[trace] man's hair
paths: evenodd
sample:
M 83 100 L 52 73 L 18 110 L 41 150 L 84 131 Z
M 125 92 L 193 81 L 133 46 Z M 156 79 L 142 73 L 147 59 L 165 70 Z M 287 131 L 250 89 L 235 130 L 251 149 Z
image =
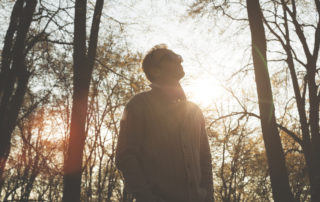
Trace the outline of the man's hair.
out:
M 148 80 L 152 82 L 154 81 L 154 79 L 150 73 L 150 69 L 153 68 L 158 65 L 157 62 L 159 62 L 159 58 L 155 57 L 156 53 L 160 52 L 173 53 L 174 53 L 172 50 L 168 49 L 167 45 L 165 44 L 160 44 L 156 45 L 150 49 L 144 58 L 142 62 L 142 68 L 144 72 L 145 73 Z

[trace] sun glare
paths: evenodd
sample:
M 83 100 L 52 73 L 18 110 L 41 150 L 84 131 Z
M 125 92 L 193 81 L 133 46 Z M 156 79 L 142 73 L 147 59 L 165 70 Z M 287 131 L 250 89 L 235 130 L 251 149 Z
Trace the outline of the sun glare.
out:
M 186 84 L 184 88 L 189 100 L 206 108 L 211 106 L 213 103 L 217 101 L 222 97 L 223 93 L 223 89 L 216 80 L 215 80 L 208 76 L 207 78 L 201 77 L 198 78 L 188 82 L 188 84 Z

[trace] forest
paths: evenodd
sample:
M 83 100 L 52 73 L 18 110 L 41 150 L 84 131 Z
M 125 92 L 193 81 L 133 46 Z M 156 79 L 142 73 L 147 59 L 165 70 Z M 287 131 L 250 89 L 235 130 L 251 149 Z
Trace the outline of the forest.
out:
M 127 192 L 123 177 L 115 165 L 115 157 L 120 121 L 125 105 L 134 95 L 150 89 L 148 81 L 141 68 L 141 62 L 147 51 L 155 45 L 164 43 L 183 57 L 183 64 L 186 74 L 181 83 L 188 99 L 198 105 L 203 112 L 211 151 L 214 193 L 215 202 L 269 201 L 284 202 L 320 202 L 320 61 L 319 57 L 320 39 L 320 0 L 312 0 L 148 0 L 0 0 L 0 54 L 0 201 L 95 201 L 134 202 L 134 196 Z

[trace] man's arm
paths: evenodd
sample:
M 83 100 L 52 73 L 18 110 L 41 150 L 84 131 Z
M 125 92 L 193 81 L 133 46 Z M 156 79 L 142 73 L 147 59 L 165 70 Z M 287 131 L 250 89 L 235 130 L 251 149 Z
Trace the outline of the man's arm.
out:
M 153 198 L 151 188 L 142 172 L 141 165 L 139 161 L 139 151 L 141 144 L 143 136 L 143 115 L 142 106 L 132 100 L 126 105 L 126 106 L 121 119 L 120 126 L 118 141 L 116 149 L 116 153 L 115 160 L 117 168 L 121 171 L 125 179 L 126 185 L 127 183 L 128 192 L 133 194 L 137 197 L 145 199 L 147 201 L 153 201 L 149 198 Z
M 202 112 L 200 112 L 201 114 L 201 127 L 200 146 L 200 160 L 202 176 L 201 182 L 201 186 L 206 188 L 207 192 L 207 194 L 204 202 L 214 202 L 213 191 L 213 182 L 212 167 L 212 163 L 210 147 L 208 139 L 207 132 L 206 134 L 205 121 Z

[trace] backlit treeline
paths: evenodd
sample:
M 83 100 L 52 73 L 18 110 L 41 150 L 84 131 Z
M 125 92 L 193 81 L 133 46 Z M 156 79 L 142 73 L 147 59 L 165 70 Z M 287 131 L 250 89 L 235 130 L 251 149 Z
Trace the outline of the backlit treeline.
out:
M 280 148 L 274 129 L 274 124 L 267 125 L 262 111 L 267 109 L 260 109 L 260 113 L 245 101 L 237 95 L 236 98 L 242 109 L 236 112 L 229 113 L 229 116 L 242 118 L 246 116 L 257 118 L 261 120 L 262 130 L 266 150 L 278 148 L 278 152 L 268 157 L 274 201 L 318 201 L 320 197 L 320 166 L 320 153 L 319 110 L 320 96 L 319 87 L 320 83 L 319 72 L 320 20 L 320 2 L 316 0 L 312 1 L 299 1 L 271 0 L 269 1 L 261 1 L 261 9 L 258 3 L 238 1 L 233 3 L 226 1 L 196 1 L 189 12 L 190 16 L 208 15 L 215 18 L 221 14 L 233 22 L 238 22 L 238 34 L 246 30 L 249 19 L 252 38 L 253 65 L 250 63 L 241 68 L 235 75 L 240 78 L 251 76 L 254 68 L 259 104 L 266 105 L 274 103 L 276 123 L 277 128 L 280 132 L 281 144 Z M 273 92 L 270 96 L 270 89 L 267 85 L 259 86 L 261 82 L 267 83 L 271 82 Z M 275 163 L 283 160 L 282 150 L 284 150 L 286 169 L 282 163 Z M 271 108 L 270 113 L 270 122 L 273 122 L 272 112 Z M 266 76 L 265 71 L 270 72 L 270 80 Z M 261 27 L 257 21 L 262 21 L 265 28 Z M 282 174 L 277 177 L 277 173 L 280 174 L 280 169 Z M 236 8 L 239 12 L 235 13 Z M 296 162 L 292 163 L 294 158 Z M 243 32 L 248 35 L 246 31 Z
M 15 1 L 0 1 L 7 8 L 11 8 L 11 17 L 2 43 L 0 74 L 0 158 L 0 201 L 12 200 L 67 201 L 71 198 L 78 198 L 82 201 L 132 201 L 132 196 L 126 193 L 121 174 L 115 167 L 114 157 L 119 127 L 119 121 L 124 106 L 134 94 L 148 89 L 147 82 L 140 68 L 141 53 L 130 51 L 125 33 L 126 25 L 106 15 L 108 2 L 98 1 L 56 1 L 19 0 Z M 273 149 L 274 144 L 264 142 L 271 135 L 261 128 L 257 91 L 255 85 L 241 91 L 230 89 L 230 98 L 221 105 L 217 104 L 204 110 L 212 153 L 214 189 L 215 201 L 266 201 L 277 200 L 277 187 L 274 183 L 274 176 L 270 175 L 271 169 L 284 171 L 285 175 L 277 180 L 288 179 L 288 197 L 297 201 L 317 201 L 319 194 L 319 153 L 319 105 L 320 99 L 319 86 L 320 82 L 318 61 L 320 38 L 320 3 L 316 0 L 311 2 L 270 0 L 258 7 L 248 7 L 252 15 L 257 11 L 263 14 L 260 19 L 265 25 L 268 65 L 270 77 L 266 82 L 271 83 L 275 111 L 273 123 L 277 130 L 276 134 L 281 142 L 277 141 L 281 165 L 275 165 L 265 148 Z M 213 19 L 225 18 L 246 27 L 244 33 L 251 40 L 246 2 L 240 1 L 229 5 L 228 1 L 196 1 L 189 7 L 189 14 L 193 17 L 203 17 L 208 14 Z M 242 69 L 238 69 L 232 79 L 240 88 L 242 79 L 254 76 L 252 61 Z M 305 8 L 319 20 L 304 22 L 309 18 L 303 15 L 299 19 L 297 15 Z M 72 119 L 72 113 L 78 113 L 82 106 L 83 122 L 77 122 L 78 115 Z M 240 10 L 235 18 L 232 14 L 235 8 Z M 80 166 L 76 166 L 75 158 L 80 159 Z M 70 186 L 79 185 L 78 189 Z

